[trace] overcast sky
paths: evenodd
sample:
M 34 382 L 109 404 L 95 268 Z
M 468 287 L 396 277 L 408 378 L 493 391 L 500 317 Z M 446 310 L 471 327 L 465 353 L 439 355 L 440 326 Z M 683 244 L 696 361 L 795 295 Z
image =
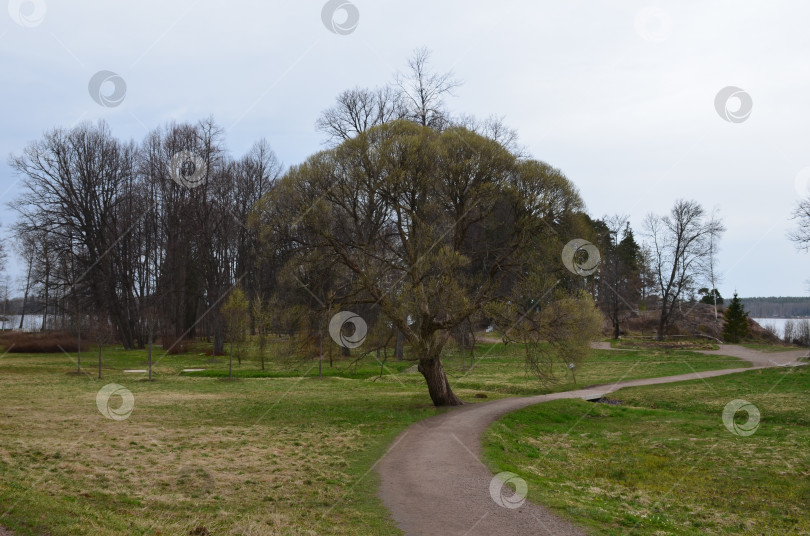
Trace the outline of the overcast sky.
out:
M 416 47 L 432 48 L 434 69 L 453 72 L 464 83 L 447 102 L 454 113 L 503 116 L 532 155 L 561 169 L 577 185 L 591 215 L 628 214 L 639 236 L 645 214 L 666 212 L 677 198 L 695 199 L 708 209 L 718 208 L 728 228 L 720 246 L 721 294 L 730 296 L 736 288 L 742 296 L 808 295 L 810 255 L 797 253 L 785 236 L 793 225 L 789 216 L 802 195 L 810 194 L 810 3 L 794 1 L 685 1 L 653 3 L 637 1 L 412 1 L 352 0 L 330 20 L 321 0 L 286 2 L 188 0 L 131 2 L 12 0 L 0 23 L 2 66 L 0 194 L 4 229 L 13 221 L 6 204 L 19 194 L 17 180 L 5 159 L 54 126 L 69 127 L 86 120 L 106 119 L 118 137 L 140 140 L 150 129 L 170 121 L 196 121 L 210 115 L 226 129 L 228 149 L 238 157 L 258 138 L 266 138 L 285 165 L 294 165 L 322 147 L 323 136 L 314 130 L 314 122 L 340 91 L 355 86 L 376 86 L 388 82 Z M 102 97 L 126 86 L 122 102 L 105 106 L 93 100 L 87 85 L 99 70 L 119 75 L 101 86 Z M 725 87 L 739 88 L 735 94 L 717 110 L 716 97 Z

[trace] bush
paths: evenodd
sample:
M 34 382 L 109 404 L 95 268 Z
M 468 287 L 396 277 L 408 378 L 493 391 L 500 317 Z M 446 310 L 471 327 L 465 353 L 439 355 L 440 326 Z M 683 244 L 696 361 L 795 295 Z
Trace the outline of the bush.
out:
M 784 326 L 784 334 L 783 339 L 785 343 L 789 344 L 793 344 L 794 336 L 796 332 L 796 325 L 793 320 L 788 320 Z
M 184 339 L 180 341 L 161 340 L 161 347 L 166 351 L 167 355 L 177 355 L 184 354 L 190 351 L 189 344 L 188 340 Z
M 4 351 L 11 353 L 47 353 L 76 352 L 78 349 L 78 343 L 75 335 L 63 332 L 28 333 L 24 332 L 13 331 L 4 333 L 0 338 L 0 346 L 4 347 Z
M 762 325 L 763 329 L 774 337 L 774 338 L 778 339 L 780 338 L 779 336 L 778 329 L 774 323 L 764 323 L 766 324 Z
M 806 319 L 797 319 L 795 320 L 789 320 L 785 323 L 783 339 L 785 343 L 798 345 L 799 346 L 808 346 L 810 343 L 810 320 Z

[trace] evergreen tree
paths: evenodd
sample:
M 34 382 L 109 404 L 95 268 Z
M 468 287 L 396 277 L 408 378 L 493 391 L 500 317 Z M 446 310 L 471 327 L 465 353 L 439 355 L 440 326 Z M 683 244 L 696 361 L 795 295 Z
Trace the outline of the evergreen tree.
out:
M 598 220 L 594 226 L 603 237 L 600 244 L 603 259 L 599 279 L 600 287 L 598 305 L 611 321 L 614 339 L 618 339 L 621 332 L 620 323 L 637 311 L 637 305 L 641 298 L 641 281 L 640 277 L 641 257 L 641 250 L 635 239 L 631 228 L 625 216 L 614 216 Z
M 724 314 L 723 338 L 727 343 L 738 343 L 749 335 L 748 319 L 748 315 L 745 311 L 741 300 L 735 292 L 730 304 Z
M 699 302 L 710 305 L 715 305 L 715 297 L 717 305 L 721 305 L 724 303 L 724 299 L 718 290 L 716 289 L 709 290 L 708 288 L 703 288 L 698 291 L 702 296 Z
M 624 230 L 622 239 L 617 246 L 617 251 L 626 269 L 629 278 L 637 276 L 640 269 L 641 259 L 641 248 L 635 240 L 634 234 L 628 221 Z

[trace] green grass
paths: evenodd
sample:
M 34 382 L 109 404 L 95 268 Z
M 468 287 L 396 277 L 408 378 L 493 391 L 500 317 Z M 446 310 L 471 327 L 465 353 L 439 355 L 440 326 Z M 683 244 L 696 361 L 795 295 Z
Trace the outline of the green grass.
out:
M 810 417 L 807 412 L 810 370 L 805 368 L 755 371 L 701 381 L 626 389 L 610 395 L 620 406 L 565 400 L 537 405 L 505 416 L 486 431 L 484 446 L 485 456 L 494 471 L 512 471 L 527 480 L 530 499 L 543 504 L 602 535 L 810 534 L 810 514 L 806 513 L 810 495 Z M 745 438 L 727 431 L 722 419 L 723 408 L 734 399 L 744 399 L 755 405 L 761 413 L 761 424 L 754 434 Z M 738 419 L 745 421 L 746 413 L 738 412 Z
M 669 338 L 663 341 L 659 341 L 652 337 L 646 337 L 626 336 L 617 340 L 613 338 L 609 341 L 612 347 L 618 349 L 657 350 L 718 350 L 721 346 L 712 340 L 704 338 Z
M 791 351 L 802 350 L 802 347 L 794 345 L 773 344 L 755 343 L 742 343 L 741 346 L 751 349 L 767 353 L 774 353 Z
M 521 358 L 522 350 L 515 347 L 500 345 L 482 345 L 477 354 L 484 357 L 477 359 L 474 372 L 466 375 L 460 370 L 458 358 L 453 357 L 448 360 L 448 374 L 451 379 L 451 385 L 486 391 L 491 390 L 512 395 L 530 395 L 542 392 L 556 392 L 624 380 L 675 375 L 701 371 L 749 367 L 747 363 L 731 357 L 709 356 L 694 351 L 663 349 L 638 351 L 628 350 L 613 350 L 595 351 L 592 357 L 581 370 L 576 371 L 576 383 L 569 374 L 559 376 L 557 383 L 547 386 L 542 390 L 538 390 L 537 380 L 525 374 L 525 365 Z
M 388 361 L 384 368 L 370 355 L 356 363 L 356 356 L 323 363 L 324 378 L 318 379 L 317 361 L 283 358 L 274 345 L 264 373 L 253 358 L 234 365 L 235 381 L 227 381 L 227 358 L 201 356 L 199 347 L 187 354 L 168 356 L 155 352 L 155 381 L 147 382 L 143 374 L 124 374 L 123 369 L 146 369 L 146 352 L 105 348 L 102 380 L 96 379 L 96 348 L 83 352 L 83 375 L 75 374 L 75 355 L 6 355 L 0 359 L 0 523 L 21 535 L 184 535 L 203 526 L 213 535 L 390 534 L 399 533 L 377 497 L 378 482 L 373 467 L 397 434 L 410 424 L 442 411 L 432 407 L 422 378 L 411 362 Z M 534 394 L 573 387 L 570 377 L 561 377 L 557 384 L 545 387 L 526 374 L 520 347 L 483 344 L 476 349 L 476 367 L 464 371 L 458 351 L 448 350 L 444 359 L 454 389 L 465 401 L 482 392 L 490 399 L 519 394 Z M 629 352 L 600 350 L 577 372 L 578 385 L 740 366 L 737 360 L 680 351 Z M 95 406 L 98 390 L 109 383 L 118 383 L 132 392 L 136 406 L 128 419 L 117 421 L 105 418 Z M 203 373 L 180 373 L 185 368 L 205 368 Z M 122 400 L 114 395 L 110 406 L 116 408 Z

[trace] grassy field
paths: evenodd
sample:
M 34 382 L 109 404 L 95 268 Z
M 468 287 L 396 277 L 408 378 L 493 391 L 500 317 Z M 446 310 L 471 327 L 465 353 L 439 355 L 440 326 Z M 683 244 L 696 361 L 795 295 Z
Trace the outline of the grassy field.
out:
M 317 379 L 317 362 L 271 358 L 264 373 L 252 359 L 235 366 L 235 381 L 226 381 L 227 359 L 219 357 L 214 361 L 198 352 L 164 357 L 156 353 L 155 381 L 147 382 L 144 374 L 127 374 L 124 369 L 145 369 L 146 352 L 105 348 L 103 379 L 96 379 L 95 349 L 83 355 L 84 374 L 76 375 L 75 356 L 7 354 L 0 358 L 0 524 L 22 535 L 214 535 L 393 534 L 398 533 L 376 496 L 377 482 L 373 467 L 395 436 L 409 424 L 442 411 L 431 407 L 423 380 L 411 362 L 389 362 L 382 368 L 372 355 L 355 364 L 353 358 L 324 364 L 324 378 Z M 518 394 L 534 394 L 573 387 L 569 378 L 545 387 L 526 375 L 521 350 L 517 346 L 480 345 L 474 370 L 463 371 L 458 353 L 450 349 L 445 357 L 452 385 L 464 400 L 473 401 L 476 393 L 484 393 L 490 399 Z M 682 351 L 597 351 L 577 375 L 578 385 L 740 366 L 739 361 Z M 131 391 L 135 408 L 121 420 L 107 419 L 96 406 L 99 389 L 114 382 Z M 117 393 L 101 408 L 116 410 L 124 400 Z M 182 373 L 183 368 L 204 368 L 201 373 Z
M 753 343 L 743 343 L 740 345 L 747 348 L 756 350 L 767 353 L 777 353 L 781 352 L 794 351 L 801 348 L 795 345 L 775 344 Z
M 658 350 L 715 350 L 719 349 L 719 345 L 712 340 L 706 339 L 691 339 L 673 338 L 662 341 L 659 341 L 651 337 L 631 337 L 633 336 L 611 341 L 611 346 L 616 349 Z M 761 345 L 765 347 L 768 345 Z
M 802 368 L 753 371 L 709 380 L 622 390 L 611 395 L 613 405 L 573 401 L 557 401 L 534 406 L 505 416 L 486 432 L 484 454 L 494 470 L 515 472 L 527 481 L 530 497 L 602 535 L 810 534 L 810 515 L 807 511 L 810 494 L 810 416 L 807 412 L 810 389 L 810 370 Z M 734 421 L 722 419 L 725 406 L 738 398 L 754 404 L 762 417 L 754 435 L 737 435 L 724 426 L 745 433 L 746 411 L 739 411 Z

